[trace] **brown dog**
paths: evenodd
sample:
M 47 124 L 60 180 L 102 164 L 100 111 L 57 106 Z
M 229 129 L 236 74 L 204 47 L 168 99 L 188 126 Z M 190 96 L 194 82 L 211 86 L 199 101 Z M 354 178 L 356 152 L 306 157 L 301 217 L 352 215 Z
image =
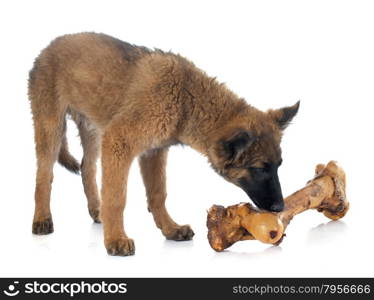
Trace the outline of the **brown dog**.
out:
M 47 234 L 54 231 L 50 207 L 50 196 L 54 162 L 58 161 L 68 169 L 76 173 L 81 170 L 83 183 L 88 202 L 89 213 L 95 222 L 103 221 L 105 242 L 108 253 L 114 255 L 132 255 L 135 249 L 133 240 L 127 237 L 123 224 L 123 213 L 126 201 L 126 187 L 129 168 L 134 158 L 138 157 L 148 199 L 148 206 L 157 226 L 169 240 L 190 240 L 194 234 L 189 225 L 179 226 L 169 215 L 165 207 L 166 191 L 166 177 L 165 170 L 168 148 L 176 144 L 186 144 L 207 156 L 213 168 L 227 180 L 243 188 L 259 207 L 274 211 L 283 210 L 283 199 L 277 173 L 281 160 L 280 143 L 282 132 L 298 111 L 299 103 L 291 107 L 263 112 L 249 105 L 243 100 L 181 56 L 131 45 L 103 34 L 84 33 L 58 37 L 37 57 L 29 79 L 29 95 L 34 121 L 37 164 L 33 234 Z M 78 126 L 84 152 L 81 167 L 69 153 L 65 134 L 67 114 L 71 116 Z M 95 179 L 96 161 L 101 151 L 102 177 L 101 204 Z

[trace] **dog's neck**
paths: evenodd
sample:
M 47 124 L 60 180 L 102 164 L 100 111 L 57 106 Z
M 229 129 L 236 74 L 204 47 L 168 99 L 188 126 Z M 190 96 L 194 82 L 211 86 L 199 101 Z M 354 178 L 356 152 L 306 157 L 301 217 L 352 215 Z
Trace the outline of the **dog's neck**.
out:
M 182 88 L 182 92 L 186 113 L 185 125 L 183 128 L 180 138 L 181 142 L 190 146 L 202 154 L 207 155 L 209 150 L 216 141 L 216 137 L 228 126 L 232 126 L 234 120 L 243 119 L 247 119 L 254 108 L 249 105 L 242 99 L 237 96 L 224 85 L 216 81 L 215 78 L 208 77 L 205 73 L 197 69 L 193 69 L 187 75 Z M 240 121 L 236 123 L 240 124 Z

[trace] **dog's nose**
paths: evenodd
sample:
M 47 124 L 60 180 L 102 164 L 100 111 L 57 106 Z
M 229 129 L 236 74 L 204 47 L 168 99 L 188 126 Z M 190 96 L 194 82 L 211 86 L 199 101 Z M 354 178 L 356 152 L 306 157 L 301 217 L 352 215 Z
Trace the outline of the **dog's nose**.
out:
M 271 205 L 269 210 L 273 212 L 279 212 L 283 211 L 284 207 L 284 202 L 282 201 L 283 202 L 278 202 Z

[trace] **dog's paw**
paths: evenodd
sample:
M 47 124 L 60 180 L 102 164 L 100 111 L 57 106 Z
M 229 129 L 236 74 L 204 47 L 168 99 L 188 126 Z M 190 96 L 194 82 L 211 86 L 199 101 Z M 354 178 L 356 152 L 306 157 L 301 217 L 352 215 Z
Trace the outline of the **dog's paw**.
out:
M 165 235 L 168 240 L 181 241 L 183 241 L 192 240 L 194 233 L 190 226 L 188 225 L 182 225 L 184 226 L 179 226 L 173 229 Z
M 50 217 L 40 221 L 34 221 L 32 227 L 32 233 L 35 234 L 40 235 L 44 235 L 52 233 L 54 231 L 52 218 Z
M 89 208 L 89 213 L 91 217 L 95 223 L 101 223 L 100 214 L 100 210 L 97 208 Z
M 110 255 L 117 256 L 125 256 L 134 255 L 135 253 L 135 247 L 134 242 L 132 239 L 126 238 L 119 238 L 119 239 L 111 241 L 107 243 L 106 244 L 107 253 Z

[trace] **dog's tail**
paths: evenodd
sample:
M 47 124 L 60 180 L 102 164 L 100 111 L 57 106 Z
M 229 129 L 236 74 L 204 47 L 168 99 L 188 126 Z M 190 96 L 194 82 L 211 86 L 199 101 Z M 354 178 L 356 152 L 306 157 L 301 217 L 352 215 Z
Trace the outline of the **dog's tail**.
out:
M 66 136 L 65 132 L 61 142 L 61 146 L 58 158 L 58 162 L 64 167 L 71 172 L 75 174 L 79 174 L 80 172 L 80 165 L 78 161 L 69 153 L 67 140 Z

